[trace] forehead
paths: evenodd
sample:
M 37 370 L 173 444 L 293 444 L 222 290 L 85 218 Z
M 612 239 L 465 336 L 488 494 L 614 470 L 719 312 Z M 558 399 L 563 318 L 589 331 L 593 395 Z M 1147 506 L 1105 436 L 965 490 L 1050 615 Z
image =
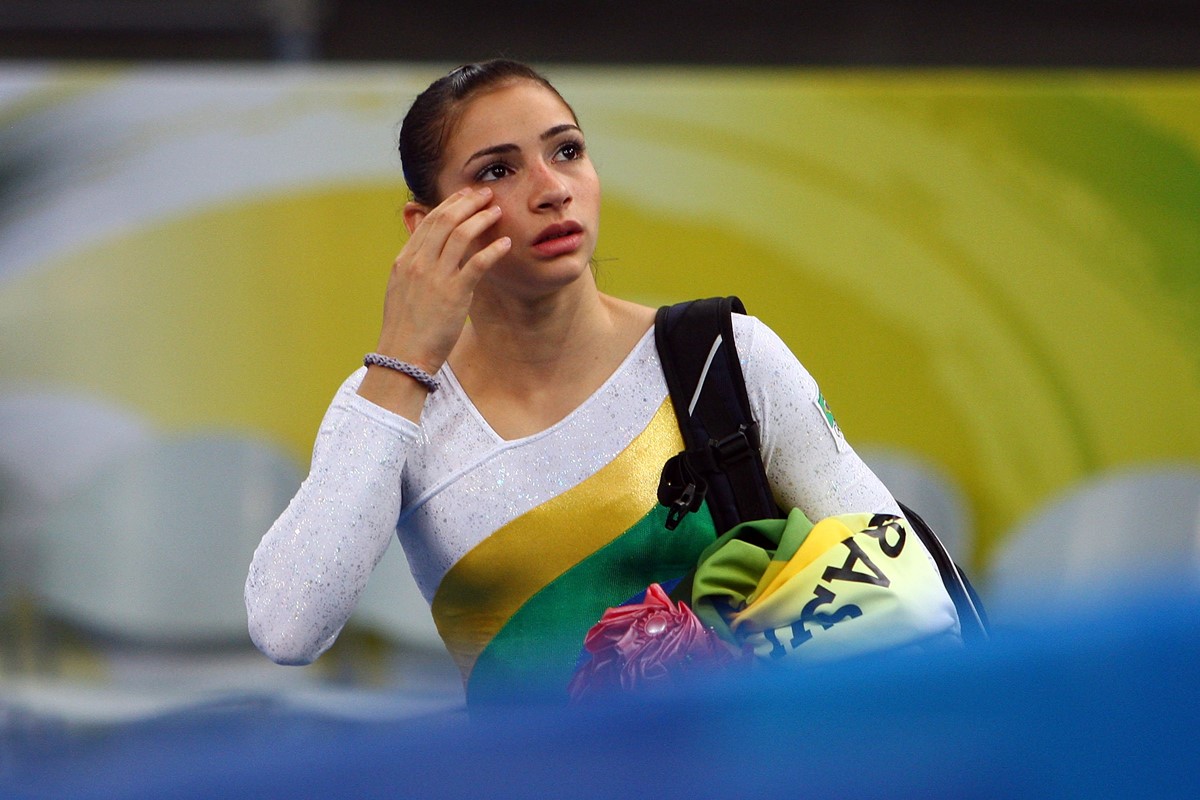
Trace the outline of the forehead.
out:
M 481 148 L 500 143 L 519 143 L 522 139 L 536 138 L 546 130 L 559 124 L 576 122 L 572 112 L 556 93 L 538 83 L 522 80 L 478 95 L 467 102 L 451 132 L 446 147 L 447 156 L 457 153 L 472 153 Z

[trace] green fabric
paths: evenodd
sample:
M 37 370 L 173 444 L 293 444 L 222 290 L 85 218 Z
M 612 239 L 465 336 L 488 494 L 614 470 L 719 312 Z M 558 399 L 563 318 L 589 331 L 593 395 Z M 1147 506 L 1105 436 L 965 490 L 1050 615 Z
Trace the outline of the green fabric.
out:
M 699 557 L 693 587 L 691 607 L 703 623 L 728 642 L 736 641 L 722 612 L 723 607 L 742 608 L 754 592 L 771 561 L 786 561 L 793 556 L 814 526 L 800 509 L 793 508 L 787 518 L 755 520 L 739 524 L 714 541 Z M 769 541 L 773 546 L 767 549 L 747 541 Z
M 469 705 L 514 699 L 566 701 L 566 688 L 580 656 L 586 634 L 608 608 L 615 607 L 641 594 L 652 583 L 665 583 L 682 577 L 694 567 L 702 551 L 715 540 L 715 529 L 707 508 L 687 515 L 673 532 L 664 527 L 668 509 L 658 504 L 620 538 L 590 556 L 537 593 L 515 613 L 478 657 L 466 688 Z

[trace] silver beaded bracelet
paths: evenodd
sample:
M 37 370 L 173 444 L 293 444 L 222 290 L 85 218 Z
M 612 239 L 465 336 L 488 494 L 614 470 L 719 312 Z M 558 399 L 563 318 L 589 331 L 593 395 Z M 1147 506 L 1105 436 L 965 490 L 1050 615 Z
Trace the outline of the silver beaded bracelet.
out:
M 377 353 L 368 353 L 363 360 L 364 366 L 375 365 L 400 372 L 411 377 L 423 385 L 431 392 L 437 391 L 441 386 L 440 380 L 419 367 L 392 357 Z

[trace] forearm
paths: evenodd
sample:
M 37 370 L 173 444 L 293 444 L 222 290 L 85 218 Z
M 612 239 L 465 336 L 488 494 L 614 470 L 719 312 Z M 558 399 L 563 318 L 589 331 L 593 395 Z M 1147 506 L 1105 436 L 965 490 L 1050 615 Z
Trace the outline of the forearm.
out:
M 355 607 L 371 573 L 391 542 L 401 505 L 400 480 L 407 452 L 420 434 L 415 426 L 367 403 L 354 395 L 354 379 L 344 384 L 323 420 L 314 450 L 311 471 L 286 510 L 264 536 L 252 560 L 245 591 L 250 638 L 271 660 L 288 664 L 310 663 L 331 645 Z

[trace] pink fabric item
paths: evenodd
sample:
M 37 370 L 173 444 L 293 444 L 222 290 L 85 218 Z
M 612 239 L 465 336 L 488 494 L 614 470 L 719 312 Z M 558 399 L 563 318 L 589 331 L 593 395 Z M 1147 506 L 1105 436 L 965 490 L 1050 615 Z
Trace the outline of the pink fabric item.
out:
M 568 688 L 573 700 L 616 689 L 628 690 L 673 680 L 698 668 L 725 665 L 733 662 L 734 654 L 713 633 L 704 626 L 687 605 L 673 603 L 659 584 L 651 584 L 643 602 L 608 609 L 587 634 L 584 644 L 591 658 L 577 670 Z

